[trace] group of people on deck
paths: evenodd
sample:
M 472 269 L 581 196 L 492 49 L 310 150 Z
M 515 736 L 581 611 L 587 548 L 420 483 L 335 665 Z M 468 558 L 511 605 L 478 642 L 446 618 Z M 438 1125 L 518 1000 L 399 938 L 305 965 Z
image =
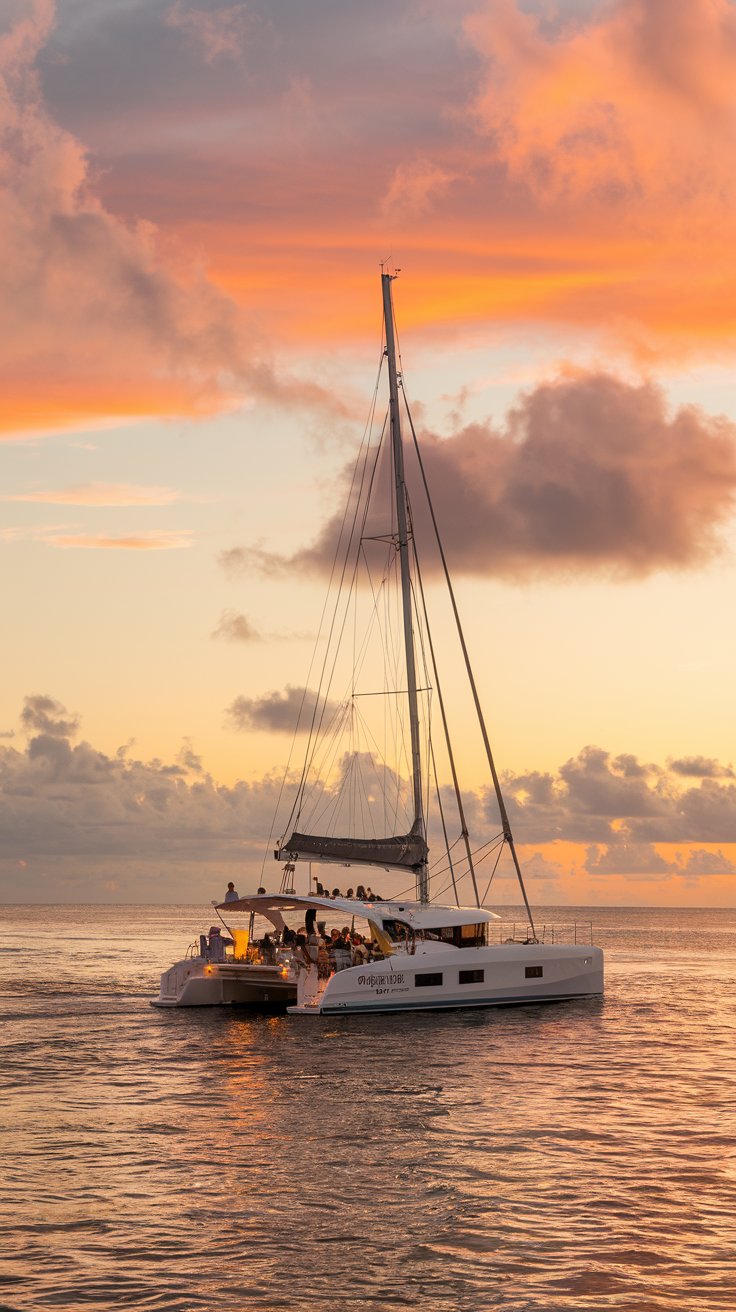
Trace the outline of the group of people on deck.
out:
M 377 946 L 372 941 L 357 933 L 351 931 L 348 926 L 327 932 L 324 922 L 316 920 L 317 912 L 315 908 L 310 908 L 306 911 L 304 928 L 295 933 L 290 945 L 292 950 L 292 963 L 297 973 L 298 998 L 300 1005 L 312 1003 L 333 973 L 357 965 L 364 964 L 380 955 Z M 286 938 L 294 931 L 284 930 L 283 945 L 287 947 Z
M 382 895 L 373 893 L 370 888 L 367 889 L 360 885 L 355 890 L 349 888 L 344 896 L 347 900 L 357 900 L 363 902 L 383 901 Z M 334 899 L 344 897 L 339 888 L 334 888 L 331 892 L 317 880 L 315 890 L 315 896 Z

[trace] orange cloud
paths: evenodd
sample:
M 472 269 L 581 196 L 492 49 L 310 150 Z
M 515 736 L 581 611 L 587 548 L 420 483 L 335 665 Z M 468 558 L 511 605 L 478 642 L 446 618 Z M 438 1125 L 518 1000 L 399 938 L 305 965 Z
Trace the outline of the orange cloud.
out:
M 41 491 L 33 493 L 17 494 L 4 499 L 11 501 L 48 504 L 99 507 L 128 506 L 158 506 L 167 505 L 179 499 L 180 494 L 171 488 L 165 487 L 119 484 L 91 483 L 62 489 Z
M 0 113 L 9 147 L 0 212 L 0 327 L 4 341 L 2 426 L 8 434 L 87 425 L 102 418 L 208 414 L 252 394 L 286 404 L 325 406 L 326 394 L 255 358 L 267 336 L 288 351 L 307 342 L 346 344 L 357 337 L 375 339 L 378 261 L 392 251 L 406 273 L 400 291 L 402 328 L 439 340 L 504 324 L 580 327 L 593 347 L 615 348 L 646 362 L 728 354 L 736 338 L 736 275 L 730 237 L 736 157 L 731 88 L 736 80 L 736 17 L 728 0 L 612 0 L 571 16 L 506 0 L 447 7 L 398 2 L 394 41 L 371 45 L 375 18 L 356 3 L 341 7 L 336 34 L 292 0 L 276 11 L 261 1 L 202 8 L 183 0 L 145 12 L 135 5 L 116 16 L 113 43 L 109 15 L 72 27 L 62 10 L 63 38 L 52 36 L 52 0 L 32 0 L 26 17 L 0 39 L 4 92 Z M 138 72 L 102 104 L 98 88 L 122 59 Z M 42 97 L 40 75 L 50 99 L 79 137 L 55 124 Z M 145 41 L 150 62 L 135 59 Z
M 734 144 L 733 91 L 736 56 L 736 12 L 729 0 L 690 0 L 673 6 L 670 0 L 625 0 L 599 7 L 588 20 L 577 18 L 548 33 L 548 18 L 522 11 L 513 0 L 497 0 L 466 20 L 466 31 L 487 60 L 487 77 L 473 108 L 510 173 L 544 198 L 594 196 L 608 204 L 631 203 L 636 211 L 669 199 L 696 213 L 715 204 L 723 211 L 733 193 L 732 172 Z
M 237 404 L 245 396 L 257 395 L 280 403 L 331 406 L 330 398 L 316 385 L 293 379 L 254 354 L 236 303 L 207 280 L 199 260 L 167 238 L 150 222 L 118 218 L 98 199 L 83 144 L 51 119 L 41 92 L 36 60 L 49 38 L 54 18 L 53 0 L 30 0 L 23 15 L 0 36 L 0 126 L 5 146 L 0 193 L 0 332 L 3 342 L 0 378 L 3 400 L 0 435 L 47 432 L 100 420 L 177 414 L 203 415 Z
M 192 534 L 188 531 L 151 530 L 146 532 L 117 536 L 98 534 L 70 534 L 46 537 L 48 544 L 55 547 L 68 548 L 131 550 L 137 551 L 181 549 L 191 546 Z

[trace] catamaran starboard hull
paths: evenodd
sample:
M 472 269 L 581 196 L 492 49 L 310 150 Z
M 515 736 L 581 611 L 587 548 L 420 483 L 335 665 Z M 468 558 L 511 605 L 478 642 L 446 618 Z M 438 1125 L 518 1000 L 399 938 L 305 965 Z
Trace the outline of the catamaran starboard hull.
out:
M 287 1008 L 292 1015 L 336 1015 L 519 1005 L 561 1001 L 602 995 L 604 987 L 603 954 L 600 948 L 523 944 L 513 944 L 471 951 L 436 952 L 397 956 L 383 962 L 343 971 L 333 976 L 322 995 L 312 1003 Z

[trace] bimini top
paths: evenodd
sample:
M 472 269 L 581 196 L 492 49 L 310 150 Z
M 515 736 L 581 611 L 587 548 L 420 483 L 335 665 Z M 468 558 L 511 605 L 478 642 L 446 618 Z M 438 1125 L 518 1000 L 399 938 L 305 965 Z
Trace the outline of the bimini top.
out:
M 427 904 L 399 899 L 394 901 L 362 901 L 340 897 L 332 898 L 277 894 L 260 894 L 218 904 L 216 909 L 223 913 L 244 911 L 262 914 L 280 929 L 283 925 L 283 912 L 304 911 L 310 907 L 323 912 L 338 910 L 349 916 L 359 916 L 379 924 L 386 920 L 399 920 L 415 929 L 435 929 L 466 924 L 479 924 L 501 919 L 498 915 L 482 907 L 463 907 Z

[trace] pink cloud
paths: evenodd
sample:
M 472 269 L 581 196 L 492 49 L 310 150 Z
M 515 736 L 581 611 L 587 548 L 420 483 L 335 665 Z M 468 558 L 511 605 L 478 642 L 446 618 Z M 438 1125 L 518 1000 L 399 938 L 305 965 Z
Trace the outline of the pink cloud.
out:
M 670 414 L 663 393 L 653 383 L 629 384 L 610 375 L 577 373 L 531 388 L 509 412 L 504 427 L 475 423 L 446 438 L 421 433 L 421 450 L 446 550 L 455 571 L 490 577 L 524 578 L 554 574 L 602 573 L 619 577 L 645 576 L 659 570 L 695 568 L 724 550 L 723 532 L 736 502 L 736 424 L 689 406 Z M 295 568 L 324 572 L 332 566 L 343 513 L 327 522 L 315 543 L 287 559 L 240 546 L 221 553 L 221 565 L 232 574 L 254 568 L 279 576 Z M 413 456 L 408 456 L 406 473 L 412 493 L 412 511 L 425 569 L 432 568 L 431 535 Z M 345 471 L 343 493 L 347 500 L 353 466 Z

